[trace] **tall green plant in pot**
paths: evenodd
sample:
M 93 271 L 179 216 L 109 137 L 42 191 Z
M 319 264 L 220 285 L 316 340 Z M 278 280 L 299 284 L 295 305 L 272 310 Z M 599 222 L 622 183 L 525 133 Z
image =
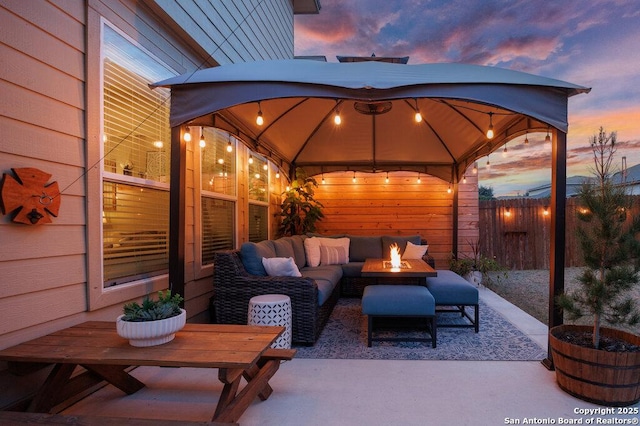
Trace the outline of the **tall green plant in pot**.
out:
M 616 132 L 607 134 L 601 127 L 599 133 L 590 139 L 594 162 L 594 180 L 584 184 L 579 194 L 578 218 L 581 224 L 577 232 L 585 265 L 577 290 L 559 296 L 557 301 L 569 320 L 573 320 L 588 316 L 592 318 L 592 326 L 579 326 L 563 325 L 550 330 L 550 342 L 558 383 L 566 391 L 582 399 L 606 405 L 630 405 L 640 400 L 640 336 L 614 329 L 603 327 L 604 320 L 610 324 L 638 324 L 640 316 L 630 292 L 638 283 L 640 268 L 640 216 L 630 218 L 626 217 L 632 206 L 632 198 L 628 195 L 624 186 L 615 184 L 612 179 L 612 166 L 616 150 Z
M 281 223 L 279 229 L 280 235 L 299 235 L 316 230 L 316 222 L 322 219 L 324 215 L 322 211 L 323 205 L 314 198 L 315 189 L 318 185 L 317 181 L 312 177 L 307 176 L 306 172 L 301 168 L 296 168 L 296 178 L 292 181 L 289 189 L 283 193 L 283 200 L 281 204 Z

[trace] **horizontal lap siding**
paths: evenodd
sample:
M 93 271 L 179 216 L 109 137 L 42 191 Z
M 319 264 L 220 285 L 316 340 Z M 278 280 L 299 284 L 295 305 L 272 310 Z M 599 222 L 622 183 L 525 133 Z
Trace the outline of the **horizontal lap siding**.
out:
M 84 56 L 85 42 L 84 1 L 68 0 L 63 3 L 43 1 L 0 1 L 0 21 L 2 25 L 0 48 L 3 65 L 0 69 L 0 91 L 2 95 L 0 106 L 0 172 L 11 175 L 11 168 L 34 167 L 51 174 L 50 182 L 56 181 L 62 191 L 59 216 L 51 224 L 30 226 L 12 223 L 10 213 L 0 217 L 0 275 L 2 283 L 0 294 L 0 307 L 3 317 L 0 333 L 3 337 L 3 347 L 16 342 L 7 335 L 86 311 L 86 227 L 84 171 L 85 167 L 85 77 Z
M 417 173 L 397 172 L 389 174 L 389 183 L 385 183 L 386 173 L 368 174 L 356 174 L 356 183 L 352 182 L 353 172 L 325 174 L 325 184 L 321 184 L 321 177 L 316 175 L 319 185 L 316 191 L 316 197 L 324 206 L 323 212 L 325 216 L 318 224 L 317 231 L 324 234 L 383 235 L 419 235 L 429 243 L 429 252 L 435 259 L 437 268 L 446 268 L 452 251 L 452 233 L 453 195 L 447 193 L 448 183 L 434 177 L 421 175 L 421 183 L 417 183 Z M 460 184 L 460 217 L 459 230 L 462 235 L 477 238 L 478 229 L 477 198 L 477 183 L 471 177 L 466 184 Z

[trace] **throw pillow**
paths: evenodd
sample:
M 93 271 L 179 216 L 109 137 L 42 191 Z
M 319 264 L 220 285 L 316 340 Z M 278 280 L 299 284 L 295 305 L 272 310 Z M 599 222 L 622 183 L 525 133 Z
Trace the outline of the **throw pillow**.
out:
M 344 264 L 348 263 L 348 260 L 345 251 L 343 247 L 320 246 L 321 261 L 320 264 L 323 265 L 329 265 Z
M 343 237 L 341 238 L 318 238 L 319 242 L 320 242 L 320 246 L 331 247 L 343 247 L 345 255 L 346 258 L 344 263 L 349 263 L 349 257 L 350 239 L 347 237 Z
M 302 276 L 293 258 L 291 257 L 284 258 L 280 257 L 276 257 L 274 258 L 262 258 L 262 262 L 264 267 L 266 271 L 269 276 L 283 276 L 300 277 Z
M 315 267 L 319 266 L 320 262 L 320 239 L 316 237 L 312 237 L 304 239 L 304 246 L 307 266 L 311 267 Z
M 428 249 L 429 245 L 416 245 L 407 240 L 405 251 L 402 255 L 402 259 L 421 259 L 426 253 Z

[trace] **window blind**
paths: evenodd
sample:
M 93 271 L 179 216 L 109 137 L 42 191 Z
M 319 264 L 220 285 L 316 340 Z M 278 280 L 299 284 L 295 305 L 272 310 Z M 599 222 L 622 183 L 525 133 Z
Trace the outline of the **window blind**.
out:
M 235 203 L 231 201 L 205 197 L 201 197 L 202 223 L 202 265 L 213 263 L 213 253 L 218 250 L 233 249 L 235 245 L 234 241 L 235 229 Z

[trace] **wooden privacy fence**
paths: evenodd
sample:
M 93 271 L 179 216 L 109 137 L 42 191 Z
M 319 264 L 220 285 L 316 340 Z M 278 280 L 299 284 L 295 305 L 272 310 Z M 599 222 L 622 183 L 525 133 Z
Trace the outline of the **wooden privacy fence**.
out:
M 486 256 L 493 257 L 502 265 L 509 269 L 519 270 L 534 269 L 549 269 L 550 247 L 551 210 L 549 199 L 523 199 L 514 199 L 479 201 L 479 244 L 480 252 Z M 579 222 L 576 216 L 578 205 L 578 198 L 568 198 L 566 205 L 566 215 L 565 236 L 566 240 L 565 259 L 565 266 L 583 266 L 576 230 Z M 640 213 L 640 196 L 633 196 L 633 208 L 627 215 L 628 221 Z

